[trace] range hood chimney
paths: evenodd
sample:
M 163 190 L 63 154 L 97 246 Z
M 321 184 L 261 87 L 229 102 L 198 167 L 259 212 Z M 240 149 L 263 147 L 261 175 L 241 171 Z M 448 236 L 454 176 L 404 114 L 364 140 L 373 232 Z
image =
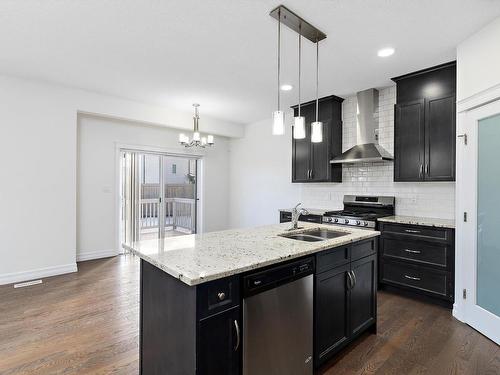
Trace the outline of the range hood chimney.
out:
M 331 160 L 330 163 L 335 164 L 351 163 L 374 162 L 380 162 L 390 160 L 394 158 L 383 148 L 378 144 L 378 132 L 379 128 L 378 119 L 375 115 L 378 105 L 378 90 L 374 89 L 369 89 L 357 93 L 357 144 L 353 147 Z

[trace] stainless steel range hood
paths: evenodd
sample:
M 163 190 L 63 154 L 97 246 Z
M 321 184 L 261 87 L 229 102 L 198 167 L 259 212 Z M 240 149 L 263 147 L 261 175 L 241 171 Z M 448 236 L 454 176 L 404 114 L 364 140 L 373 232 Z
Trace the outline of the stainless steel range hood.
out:
M 389 160 L 393 160 L 393 156 L 378 144 L 378 117 L 375 116 L 378 105 L 378 90 L 374 89 L 368 89 L 357 93 L 357 144 L 353 147 L 331 160 L 330 163 L 334 164 L 351 163 L 376 162 L 380 162 Z

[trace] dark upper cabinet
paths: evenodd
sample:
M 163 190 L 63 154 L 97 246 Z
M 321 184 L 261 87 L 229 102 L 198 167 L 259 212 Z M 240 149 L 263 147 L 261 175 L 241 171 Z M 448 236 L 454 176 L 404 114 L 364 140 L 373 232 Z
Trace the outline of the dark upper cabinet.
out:
M 318 119 L 323 122 L 323 142 L 319 143 L 311 143 L 311 123 L 315 121 L 316 117 L 316 101 L 301 104 L 301 115 L 305 117 L 306 129 L 306 135 L 305 139 L 292 139 L 292 182 L 342 182 L 342 166 L 329 164 L 330 160 L 342 152 L 342 111 L 341 104 L 344 99 L 334 96 L 330 96 L 319 99 L 319 108 Z M 294 105 L 294 116 L 298 116 L 298 107 Z
M 240 320 L 240 311 L 238 306 L 231 309 L 201 320 L 199 324 L 198 359 L 197 363 L 198 367 L 197 375 L 210 375 L 214 374 L 227 375 L 235 375 L 239 374 L 241 351 L 241 341 L 239 327 L 241 327 Z
M 397 85 L 397 103 L 395 107 L 395 138 L 394 181 L 401 182 L 424 181 L 455 181 L 455 141 L 456 125 L 455 106 L 456 84 L 456 63 L 452 62 L 399 77 L 393 78 Z
M 424 100 L 416 100 L 404 103 L 396 104 L 395 109 L 395 158 L 394 171 L 395 181 L 414 181 L 421 180 L 423 176 L 424 160 Z
M 425 142 L 426 146 L 425 151 L 425 179 L 435 181 L 451 181 L 455 180 L 455 148 L 456 144 L 455 140 L 456 134 L 455 120 L 456 106 L 455 108 L 456 99 L 454 94 L 439 97 L 426 99 L 425 104 L 425 111 L 426 115 L 425 122 Z

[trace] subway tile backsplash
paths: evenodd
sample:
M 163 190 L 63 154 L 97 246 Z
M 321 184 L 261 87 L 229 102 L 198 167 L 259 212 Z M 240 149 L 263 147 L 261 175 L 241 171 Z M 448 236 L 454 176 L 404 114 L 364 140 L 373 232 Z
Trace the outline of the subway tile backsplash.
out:
M 420 216 L 453 219 L 455 211 L 455 182 L 422 182 L 402 183 L 393 181 L 393 162 L 386 162 L 382 163 L 368 163 L 352 165 L 343 165 L 343 183 L 302 184 L 301 194 L 303 205 L 309 207 L 332 209 L 342 208 L 342 202 L 344 194 L 365 195 L 392 195 L 396 197 L 396 214 L 403 215 Z M 393 86 L 379 90 L 379 107 L 378 111 L 379 125 L 379 144 L 392 154 L 394 150 L 394 105 L 396 101 L 396 87 Z M 346 98 L 343 104 L 343 147 L 344 151 L 355 145 L 356 141 L 356 111 L 357 101 L 356 96 Z

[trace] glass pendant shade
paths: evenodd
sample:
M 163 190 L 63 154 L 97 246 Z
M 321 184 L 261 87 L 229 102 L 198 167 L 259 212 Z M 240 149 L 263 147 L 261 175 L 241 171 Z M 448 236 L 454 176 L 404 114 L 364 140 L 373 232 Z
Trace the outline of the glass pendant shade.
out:
M 284 120 L 284 115 L 283 111 L 279 110 L 273 112 L 273 119 L 272 134 L 275 135 L 283 135 L 285 131 Z
M 185 143 L 185 136 L 182 132 L 180 135 L 179 133 L 179 142 L 181 143 Z
M 311 142 L 314 143 L 321 143 L 323 140 L 323 123 L 318 121 L 311 123 Z
M 194 132 L 193 135 L 193 140 L 196 141 L 200 141 L 200 133 L 198 132 Z
M 298 117 L 294 117 L 293 138 L 296 139 L 303 139 L 306 137 L 305 130 L 305 118 L 302 116 L 296 116 Z
M 207 142 L 209 145 L 213 145 L 214 143 L 214 136 L 212 135 L 208 135 L 207 138 Z

